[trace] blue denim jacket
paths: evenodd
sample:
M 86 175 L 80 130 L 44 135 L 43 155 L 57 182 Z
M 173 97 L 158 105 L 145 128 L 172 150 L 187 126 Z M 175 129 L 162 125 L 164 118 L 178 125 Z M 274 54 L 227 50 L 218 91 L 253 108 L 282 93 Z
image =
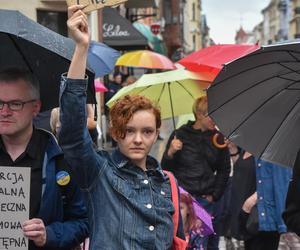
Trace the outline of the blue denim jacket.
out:
M 259 216 L 259 231 L 278 231 L 279 233 L 283 233 L 287 231 L 287 229 L 282 218 L 282 214 L 284 210 L 286 197 L 289 183 L 292 176 L 292 172 L 291 168 L 284 167 L 280 166 L 261 160 L 257 160 L 256 174 L 257 182 L 257 196 L 258 202 L 257 204 Z
M 151 170 L 145 171 L 134 165 L 118 150 L 114 151 L 111 155 L 104 151 L 96 152 L 93 148 L 91 139 L 86 128 L 86 111 L 85 106 L 87 81 L 66 79 L 63 76 L 60 97 L 60 105 L 61 109 L 60 116 L 62 126 L 59 140 L 65 154 L 65 158 L 73 168 L 74 175 L 76 175 L 78 183 L 83 190 L 88 207 L 91 244 L 91 249 L 103 249 L 107 250 L 126 249 L 150 249 L 165 250 L 171 247 L 173 236 L 173 226 L 172 217 L 174 210 L 171 198 L 171 193 L 169 180 L 164 174 L 156 160 L 149 156 L 147 162 L 147 167 L 152 166 Z

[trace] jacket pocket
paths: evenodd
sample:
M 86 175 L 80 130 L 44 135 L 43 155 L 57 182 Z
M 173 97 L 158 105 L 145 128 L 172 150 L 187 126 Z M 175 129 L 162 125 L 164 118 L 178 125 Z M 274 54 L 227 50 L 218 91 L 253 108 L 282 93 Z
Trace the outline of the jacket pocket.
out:
M 139 188 L 138 184 L 128 179 L 124 176 L 119 173 L 115 172 L 114 173 L 114 174 L 112 182 L 112 186 L 115 191 L 126 198 L 129 199 L 133 197 L 135 190 Z
M 158 184 L 154 184 L 152 185 L 152 189 L 154 193 L 153 197 L 156 207 L 164 209 L 170 214 L 173 215 L 174 211 L 174 206 L 173 206 L 171 190 L 170 191 L 169 183 L 164 183 L 160 185 Z

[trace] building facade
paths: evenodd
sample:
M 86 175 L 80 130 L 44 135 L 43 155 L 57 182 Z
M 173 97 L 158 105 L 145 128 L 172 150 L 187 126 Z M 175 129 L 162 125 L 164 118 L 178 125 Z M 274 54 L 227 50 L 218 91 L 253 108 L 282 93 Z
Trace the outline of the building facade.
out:
M 235 41 L 236 44 L 247 44 L 252 43 L 253 33 L 251 32 L 247 32 L 243 29 L 242 25 L 239 30 L 236 32 Z
M 164 20 L 164 30 L 162 34 L 167 48 L 167 54 L 169 58 L 173 58 L 175 54 L 176 54 L 178 49 L 182 49 L 182 29 L 181 27 L 182 23 L 180 19 L 180 9 L 181 5 L 180 4 L 181 0 L 163 0 L 160 6 Z
M 272 0 L 266 8 L 262 10 L 263 18 L 263 40 L 260 42 L 263 44 L 269 44 L 290 39 L 290 31 L 289 33 L 290 22 L 292 18 L 292 1 L 288 0 Z
M 191 0 L 189 1 L 183 1 L 182 4 L 183 6 L 181 16 L 182 21 L 183 25 L 182 24 L 183 38 L 183 50 L 184 54 L 188 54 L 201 48 L 202 48 L 201 23 L 201 1 L 199 0 Z
M 296 39 L 300 38 L 300 0 L 292 0 L 291 3 L 291 7 L 292 17 L 290 23 L 289 31 L 289 35 L 292 39 Z

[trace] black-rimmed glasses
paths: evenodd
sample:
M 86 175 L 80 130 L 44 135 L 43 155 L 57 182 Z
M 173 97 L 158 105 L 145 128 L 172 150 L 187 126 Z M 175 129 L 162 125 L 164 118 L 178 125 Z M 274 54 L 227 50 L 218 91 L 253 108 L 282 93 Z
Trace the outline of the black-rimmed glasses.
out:
M 25 104 L 35 102 L 36 100 L 37 99 L 34 99 L 30 100 L 21 102 L 23 101 L 11 101 L 5 102 L 0 100 L 0 110 L 2 110 L 3 109 L 5 104 L 7 104 L 8 108 L 12 111 L 19 111 L 23 109 Z

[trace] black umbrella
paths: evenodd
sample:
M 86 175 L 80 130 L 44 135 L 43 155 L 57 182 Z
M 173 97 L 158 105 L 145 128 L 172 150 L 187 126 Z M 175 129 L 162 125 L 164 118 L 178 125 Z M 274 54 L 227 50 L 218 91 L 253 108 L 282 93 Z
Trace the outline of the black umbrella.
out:
M 33 21 L 22 14 L 18 11 L 6 10 L 0 10 L 0 69 L 14 66 L 27 68 L 36 76 L 40 83 L 40 91 L 42 103 L 42 111 L 47 110 L 58 106 L 58 102 L 60 79 L 61 74 L 67 71 L 71 60 L 74 48 L 74 42 L 70 39 L 60 35 Z M 87 69 L 87 75 L 89 76 L 88 99 L 88 103 L 95 103 L 94 73 Z
M 222 70 L 208 90 L 208 107 L 210 115 L 224 134 L 235 143 L 256 156 L 266 160 L 288 166 L 293 166 L 297 152 L 300 147 L 300 42 L 289 43 L 262 47 L 258 50 L 226 65 Z

